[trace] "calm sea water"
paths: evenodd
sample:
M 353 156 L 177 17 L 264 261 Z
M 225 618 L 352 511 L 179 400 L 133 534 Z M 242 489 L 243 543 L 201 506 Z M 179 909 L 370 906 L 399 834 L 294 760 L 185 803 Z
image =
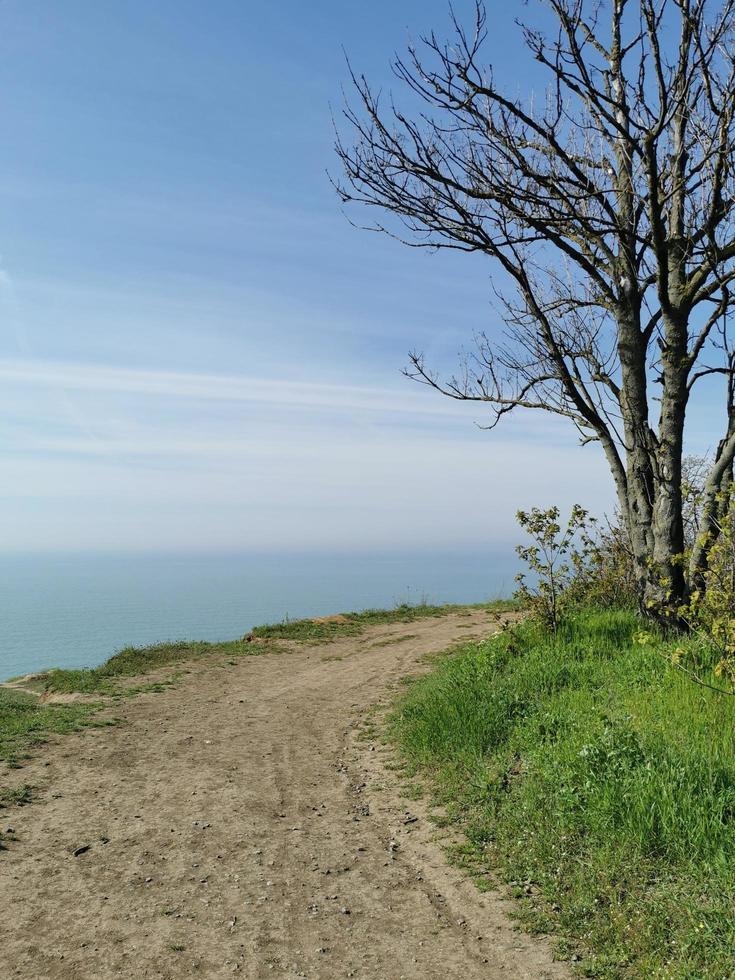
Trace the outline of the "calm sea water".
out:
M 382 555 L 246 555 L 230 554 L 190 555 L 92 554 L 0 556 L 0 680 L 50 666 L 94 666 L 125 645 L 142 645 L 180 638 L 218 640 L 238 637 L 257 624 L 373 607 L 390 607 L 400 602 L 471 602 L 507 596 L 514 590 L 515 560 L 511 548 L 506 553 Z

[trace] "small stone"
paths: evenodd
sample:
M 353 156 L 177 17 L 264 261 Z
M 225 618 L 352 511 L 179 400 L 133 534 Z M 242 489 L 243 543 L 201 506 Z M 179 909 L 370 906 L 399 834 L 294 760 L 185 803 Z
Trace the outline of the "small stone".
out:
M 351 914 L 351 910 L 344 906 L 340 908 L 340 910 L 341 914 L 345 915 L 349 915 Z

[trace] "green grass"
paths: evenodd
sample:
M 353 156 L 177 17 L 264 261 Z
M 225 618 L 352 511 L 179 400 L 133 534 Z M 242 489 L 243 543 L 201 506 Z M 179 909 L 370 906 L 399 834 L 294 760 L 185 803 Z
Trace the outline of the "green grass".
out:
M 700 979 L 735 977 L 735 699 L 701 689 L 664 661 L 679 646 L 687 663 L 715 682 L 707 649 L 695 641 L 677 642 L 654 637 L 644 646 L 634 640 L 642 624 L 632 612 L 583 612 L 566 624 L 555 640 L 529 622 L 482 644 L 469 644 L 441 662 L 432 674 L 415 681 L 392 715 L 391 728 L 413 775 L 429 780 L 450 821 L 462 825 L 468 842 L 455 856 L 477 875 L 488 865 L 511 883 L 520 899 L 519 913 L 529 928 L 557 934 L 566 952 L 582 956 L 580 970 L 585 976 Z
M 18 767 L 34 748 L 46 741 L 49 735 L 72 732 L 92 723 L 92 715 L 98 706 L 89 704 L 55 705 L 42 704 L 34 696 L 0 688 L 0 760 L 13 767 Z
M 468 613 L 475 609 L 485 609 L 489 612 L 500 612 L 518 608 L 517 604 L 511 600 L 501 600 L 494 602 L 472 605 L 463 605 L 401 604 L 390 610 L 369 609 L 364 611 L 340 614 L 340 620 L 328 622 L 316 622 L 310 619 L 296 620 L 256 627 L 252 631 L 251 636 L 266 639 L 284 639 L 311 642 L 318 642 L 345 636 L 360 635 L 366 627 L 396 623 L 409 623 L 424 618 L 440 617 L 455 613 Z
M 29 784 L 22 784 L 22 785 L 9 789 L 0 788 L 0 808 L 12 806 L 24 806 L 31 802 L 33 795 L 33 787 Z
M 197 641 L 182 641 L 157 644 L 146 647 L 126 647 L 98 667 L 89 669 L 53 669 L 37 676 L 36 683 L 44 689 L 56 692 L 113 695 L 127 695 L 163 689 L 168 682 L 145 684 L 130 688 L 121 683 L 127 678 L 144 676 L 158 669 L 189 661 L 195 661 L 211 655 L 224 655 L 229 657 L 258 654 L 263 651 L 241 640 L 216 643 Z

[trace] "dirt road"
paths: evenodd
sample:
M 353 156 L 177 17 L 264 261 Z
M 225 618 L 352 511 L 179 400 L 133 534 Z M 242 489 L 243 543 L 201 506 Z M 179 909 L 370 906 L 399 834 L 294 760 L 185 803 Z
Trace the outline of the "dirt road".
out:
M 11 825 L 18 840 L 0 855 L 0 977 L 72 980 L 219 977 L 357 978 L 363 980 L 508 978 L 533 980 L 568 977 L 567 968 L 553 961 L 548 946 L 513 929 L 497 896 L 480 893 L 447 863 L 422 805 L 401 797 L 399 779 L 386 765 L 388 749 L 365 738 L 364 722 L 372 705 L 389 697 L 393 682 L 425 668 L 422 657 L 463 637 L 486 635 L 493 627 L 484 612 L 373 628 L 360 636 L 278 654 L 241 658 L 232 667 L 202 662 L 165 693 L 143 695 L 114 708 L 121 725 L 60 738 L 21 771 L 2 777 L 38 786 L 36 803 L 0 812 L 0 831 Z

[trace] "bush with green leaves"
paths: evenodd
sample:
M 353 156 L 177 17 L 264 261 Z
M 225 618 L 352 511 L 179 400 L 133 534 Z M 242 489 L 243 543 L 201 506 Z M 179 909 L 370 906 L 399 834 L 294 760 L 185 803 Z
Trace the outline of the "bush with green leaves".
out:
M 538 620 L 555 633 L 565 610 L 578 601 L 579 589 L 574 587 L 587 577 L 594 546 L 589 530 L 596 523 L 584 508 L 575 504 L 565 528 L 560 525 L 560 509 L 555 506 L 545 510 L 535 507 L 528 511 L 517 511 L 518 523 L 532 539 L 531 545 L 517 545 L 516 552 L 528 567 L 528 572 L 521 572 L 516 577 L 518 588 L 516 595 Z
M 691 630 L 699 634 L 713 646 L 718 656 L 715 672 L 717 676 L 735 687 L 735 496 L 731 490 L 721 502 L 721 516 L 708 533 L 711 539 L 707 552 L 707 564 L 700 581 L 696 583 L 690 594 L 688 603 L 680 610 L 680 614 Z
M 579 505 L 574 506 L 567 530 L 563 534 L 559 522 L 559 509 L 555 507 L 544 510 L 537 508 L 517 514 L 519 522 L 535 541 L 531 547 L 516 549 L 529 567 L 529 573 L 521 576 L 520 596 L 552 627 L 562 607 L 587 605 L 607 609 L 633 609 L 637 607 L 654 619 L 677 624 L 685 614 L 691 619 L 699 621 L 700 613 L 688 606 L 684 610 L 642 607 L 639 577 L 636 572 L 633 551 L 624 521 L 620 513 L 600 525 Z M 704 480 L 711 461 L 704 457 L 687 456 L 683 461 L 682 480 L 684 531 L 684 551 L 677 560 L 686 570 L 693 548 L 702 535 Z M 715 547 L 715 540 L 722 531 L 726 538 L 731 526 L 722 523 L 730 505 L 729 494 L 724 493 L 718 509 L 721 521 L 707 532 L 714 550 L 712 573 L 703 581 L 699 581 L 694 604 L 701 605 L 704 592 L 710 581 L 716 593 L 712 601 L 721 606 L 728 578 L 723 573 L 724 541 Z M 733 588 L 729 616 L 735 621 L 735 588 Z M 529 587 L 529 579 L 541 583 L 538 587 Z M 735 534 L 732 534 L 732 550 L 735 555 Z M 666 582 L 661 580 L 664 595 Z

